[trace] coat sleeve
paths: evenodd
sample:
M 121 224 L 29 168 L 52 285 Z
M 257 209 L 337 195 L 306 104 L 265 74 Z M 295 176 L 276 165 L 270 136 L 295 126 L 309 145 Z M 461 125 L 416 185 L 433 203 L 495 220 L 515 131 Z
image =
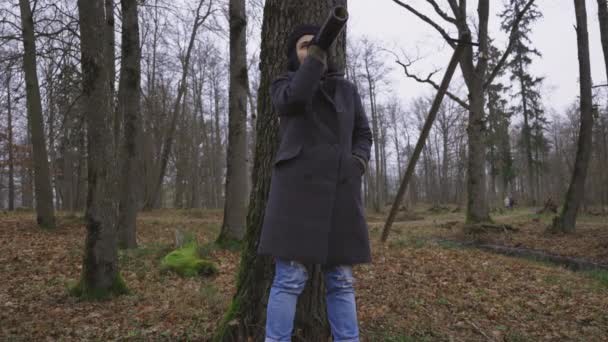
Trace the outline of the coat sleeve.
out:
M 305 113 L 307 103 L 311 100 L 320 80 L 325 68 L 325 64 L 317 58 L 310 55 L 304 59 L 302 64 L 292 77 L 285 75 L 279 77 L 272 82 L 270 91 L 273 105 L 279 116 L 296 115 Z
M 362 101 L 357 89 L 355 87 L 354 94 L 354 105 L 355 119 L 352 137 L 352 154 L 359 158 L 365 162 L 365 169 L 367 169 L 367 164 L 370 159 L 370 153 L 373 142 L 372 134 L 366 114 L 362 104 Z

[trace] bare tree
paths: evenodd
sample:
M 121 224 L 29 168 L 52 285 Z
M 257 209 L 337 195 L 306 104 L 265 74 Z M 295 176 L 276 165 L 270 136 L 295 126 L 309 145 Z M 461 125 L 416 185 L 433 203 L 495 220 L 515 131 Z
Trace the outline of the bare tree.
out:
M 503 66 L 513 47 L 515 33 L 522 17 L 535 0 L 529 0 L 519 13 L 515 17 L 512 26 L 508 45 L 500 61 L 493 70 L 488 71 L 488 56 L 489 42 L 488 29 L 490 0 L 478 0 L 477 13 L 477 35 L 478 53 L 474 52 L 472 44 L 467 46 L 460 61 L 460 67 L 469 93 L 467 102 L 448 92 L 448 96 L 460 104 L 469 111 L 467 132 L 468 140 L 467 185 L 467 199 L 466 222 L 471 223 L 490 221 L 489 208 L 486 199 L 485 163 L 484 120 L 485 92 Z M 436 14 L 444 21 L 457 29 L 459 36 L 470 35 L 472 31 L 467 13 L 467 1 L 447 0 L 452 15 L 442 9 L 436 0 L 428 0 Z M 398 0 L 393 1 L 433 27 L 445 40 L 452 48 L 456 48 L 456 42 L 449 35 L 447 30 L 438 23 L 410 5 Z M 425 79 L 419 78 L 409 73 L 407 69 L 408 65 L 401 63 L 407 76 L 416 78 L 419 82 L 431 84 L 436 90 L 440 86 L 431 79 L 432 74 Z
M 8 210 L 10 211 L 14 210 L 15 198 L 14 166 L 15 166 L 14 150 L 13 146 L 14 142 L 13 135 L 13 119 L 11 95 L 12 95 L 12 77 L 13 71 L 10 65 L 7 69 L 6 78 L 7 100 L 7 128 L 8 132 L 7 136 L 8 158 L 8 164 L 9 168 L 8 173 Z
M 116 220 L 118 209 L 116 197 L 117 185 L 117 178 L 113 129 L 113 112 L 111 104 L 111 90 L 107 68 L 104 27 L 104 0 L 78 0 L 81 44 L 81 55 L 83 78 L 83 99 L 87 128 L 88 184 L 87 205 L 85 215 L 87 232 L 81 281 L 74 289 L 74 294 L 87 298 L 96 298 L 125 293 L 127 289 L 119 273 Z
M 576 158 L 573 175 L 565 199 L 560 215 L 554 218 L 552 226 L 548 229 L 552 231 L 571 233 L 575 231 L 577 214 L 584 195 L 585 187 L 585 183 L 592 147 L 593 122 L 592 93 L 592 84 L 589 51 L 589 41 L 587 23 L 586 5 L 585 0 L 574 0 L 574 4 L 576 16 L 576 29 L 579 61 L 580 85 L 580 132 L 578 138 Z
M 189 42 L 182 60 L 182 73 L 180 81 L 178 85 L 178 93 L 173 105 L 168 129 L 163 140 L 163 144 L 161 153 L 156 181 L 152 185 L 152 189 L 146 202 L 146 208 L 151 208 L 155 207 L 160 203 L 157 203 L 166 171 L 174 139 L 174 135 L 178 120 L 182 107 L 182 101 L 186 90 L 188 73 L 192 50 L 194 45 L 199 28 L 202 27 L 206 20 L 213 12 L 213 0 L 208 0 L 207 9 L 203 14 L 201 11 L 205 0 L 200 0 L 196 9 Z
M 381 124 L 381 120 L 377 102 L 377 86 L 383 71 L 380 64 L 375 57 L 377 49 L 369 39 L 362 40 L 363 49 L 362 60 L 364 69 L 362 76 L 366 83 L 368 88 L 368 93 L 370 105 L 370 110 L 372 122 L 372 133 L 374 137 L 380 137 Z M 381 150 L 382 143 L 374 143 L 375 179 L 375 184 L 374 188 L 375 194 L 373 203 L 375 212 L 381 212 L 384 205 L 385 198 L 384 198 L 382 161 Z
M 230 26 L 230 64 L 229 119 L 229 133 L 228 140 L 225 201 L 224 210 L 224 218 L 218 242 L 225 242 L 231 240 L 240 240 L 244 237 L 246 220 L 247 176 L 247 107 L 248 81 L 246 42 L 246 29 L 247 23 L 245 5 L 245 0 L 230 0 L 230 12 L 229 16 Z
M 55 222 L 52 193 L 47 150 L 43 124 L 42 109 L 39 84 L 37 75 L 36 52 L 36 47 L 34 33 L 34 22 L 29 0 L 19 0 L 23 38 L 24 50 L 23 60 L 26 83 L 27 105 L 28 119 L 33 148 L 35 193 L 37 218 L 38 223 L 41 227 L 48 228 L 55 228 Z

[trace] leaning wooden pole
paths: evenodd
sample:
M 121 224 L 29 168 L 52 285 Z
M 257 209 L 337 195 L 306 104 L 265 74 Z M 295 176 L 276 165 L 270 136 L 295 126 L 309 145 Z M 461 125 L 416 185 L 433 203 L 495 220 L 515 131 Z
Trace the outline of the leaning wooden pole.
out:
M 459 43 L 454 52 L 440 86 L 424 125 L 421 133 L 407 167 L 406 172 L 400 186 L 388 217 L 385 223 L 381 238 L 382 243 L 386 242 L 400 203 L 401 203 L 414 170 L 437 114 L 443 99 L 447 91 L 452 78 L 457 66 L 460 61 L 465 46 L 471 43 L 471 37 L 469 33 L 460 37 Z

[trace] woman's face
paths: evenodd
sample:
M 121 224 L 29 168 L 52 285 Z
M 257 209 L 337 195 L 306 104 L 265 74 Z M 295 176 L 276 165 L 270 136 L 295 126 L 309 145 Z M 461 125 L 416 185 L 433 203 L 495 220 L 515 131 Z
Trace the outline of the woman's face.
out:
M 305 58 L 308 54 L 308 48 L 310 43 L 314 37 L 314 35 L 306 34 L 308 35 L 304 35 L 299 38 L 296 44 L 296 49 L 297 55 L 300 65 L 302 64 Z

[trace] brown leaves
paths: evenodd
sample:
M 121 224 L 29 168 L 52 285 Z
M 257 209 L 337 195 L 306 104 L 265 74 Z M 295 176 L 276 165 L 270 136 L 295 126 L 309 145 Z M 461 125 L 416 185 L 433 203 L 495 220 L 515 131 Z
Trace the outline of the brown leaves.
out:
M 437 226 L 444 222 L 454 221 L 459 214 L 445 213 L 428 220 L 399 223 L 404 236 L 391 236 L 404 242 L 380 246 L 373 241 L 373 264 L 355 266 L 355 285 L 362 341 L 412 339 L 436 341 L 449 340 L 459 341 L 576 340 L 601 341 L 608 331 L 608 290 L 595 286 L 591 279 L 562 269 L 549 267 L 530 261 L 494 255 L 479 251 L 444 247 L 417 239 L 425 234 L 445 234 L 458 229 L 448 230 Z M 158 269 L 160 259 L 173 249 L 174 227 L 178 224 L 196 232 L 198 242 L 214 241 L 222 216 L 220 212 L 162 210 L 142 214 L 139 219 L 138 234 L 139 249 L 120 252 L 121 273 L 133 294 L 104 302 L 81 302 L 67 295 L 67 283 L 80 277 L 85 229 L 79 220 L 61 217 L 58 230 L 50 232 L 38 230 L 31 214 L 11 214 L 0 219 L 0 276 L 4 281 L 0 287 L 0 341 L 16 337 L 27 340 L 188 340 L 203 341 L 210 338 L 222 317 L 234 292 L 239 256 L 236 252 L 211 248 L 208 257 L 218 265 L 219 274 L 213 279 L 185 279 L 173 274 L 161 274 Z M 562 249 L 570 245 L 563 239 Z M 516 234 L 528 234 L 526 228 Z

